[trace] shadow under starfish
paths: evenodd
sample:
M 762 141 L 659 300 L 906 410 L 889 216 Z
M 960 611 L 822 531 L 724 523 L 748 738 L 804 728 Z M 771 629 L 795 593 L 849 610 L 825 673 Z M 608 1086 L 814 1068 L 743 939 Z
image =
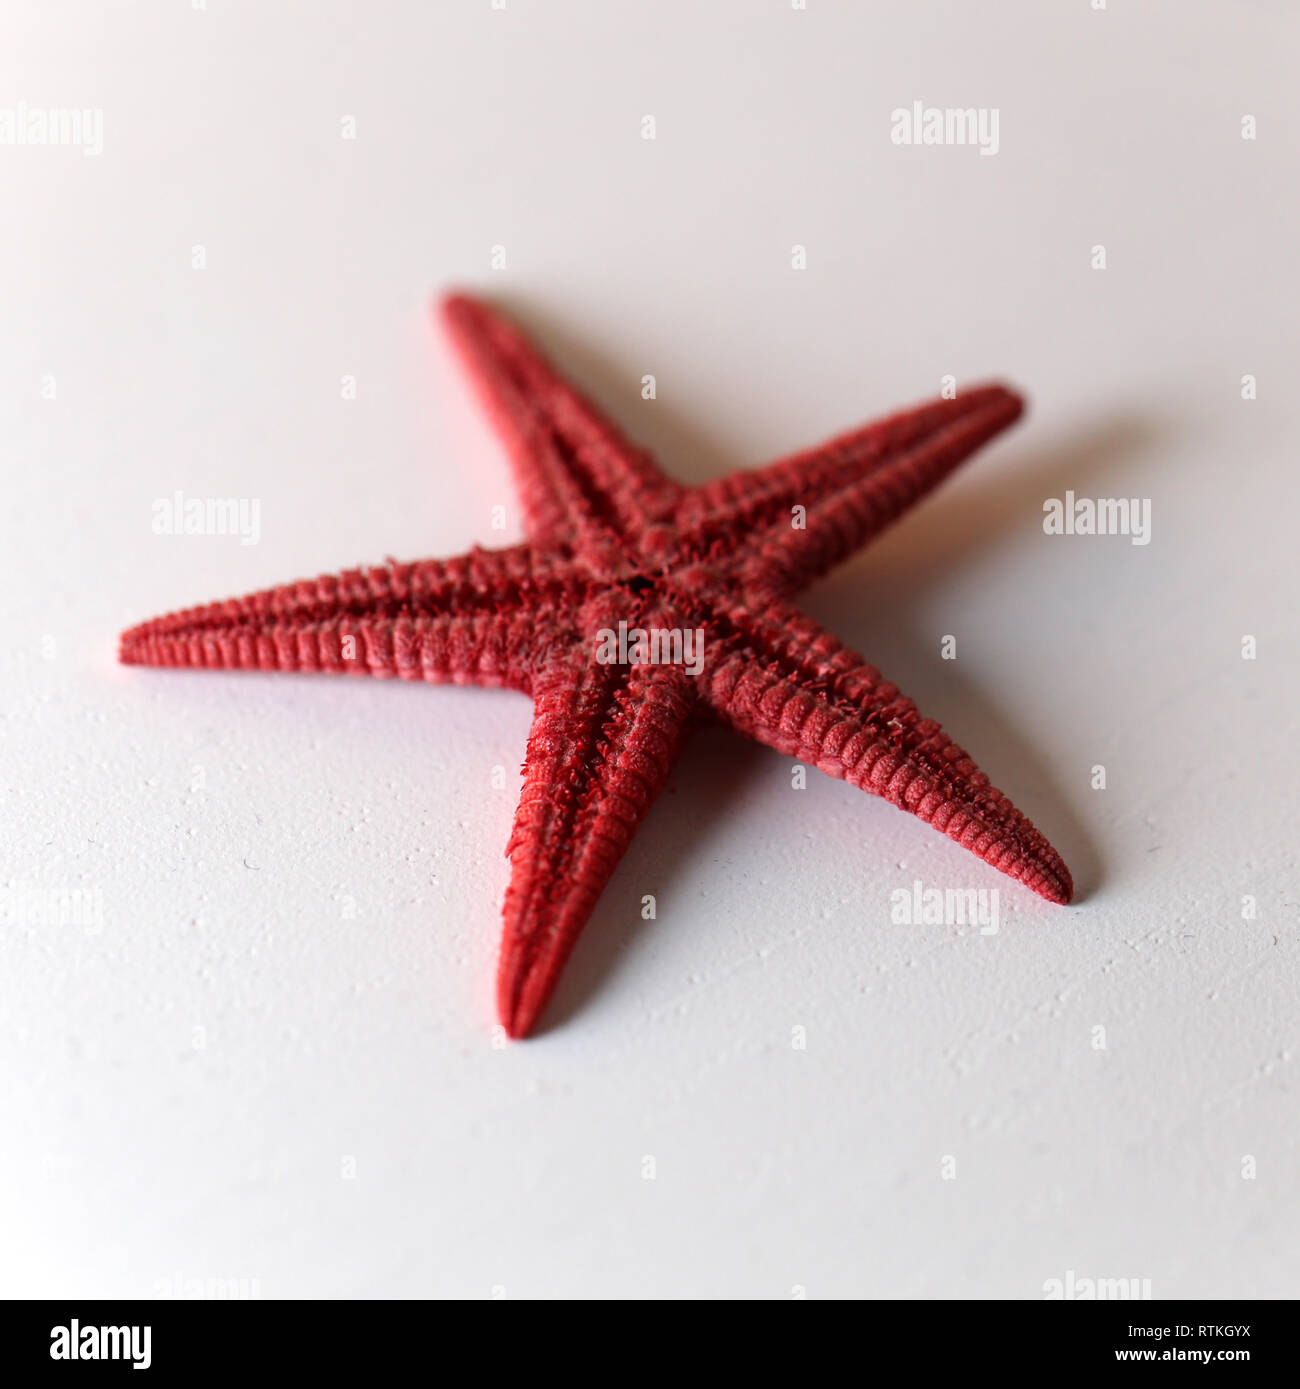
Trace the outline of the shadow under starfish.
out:
M 1019 396 L 995 384 L 909 410 L 764 467 L 688 488 L 672 480 L 553 368 L 518 329 L 483 303 L 459 294 L 442 302 L 442 317 L 509 450 L 526 518 L 527 542 L 504 549 L 324 576 L 153 619 L 123 634 L 119 657 L 125 663 L 173 667 L 327 672 L 516 688 L 534 698 L 535 712 L 524 765 L 524 784 L 507 852 L 512 862 L 498 975 L 498 1014 L 511 1037 L 532 1030 L 591 911 L 647 810 L 662 789 L 692 721 L 705 716 L 904 808 L 1050 901 L 1064 904 L 1072 895 L 1071 875 L 1051 845 L 951 740 L 866 662 L 791 604 L 792 597 L 879 533 L 1022 412 Z M 695 661 L 609 661 L 609 632 L 703 634 Z

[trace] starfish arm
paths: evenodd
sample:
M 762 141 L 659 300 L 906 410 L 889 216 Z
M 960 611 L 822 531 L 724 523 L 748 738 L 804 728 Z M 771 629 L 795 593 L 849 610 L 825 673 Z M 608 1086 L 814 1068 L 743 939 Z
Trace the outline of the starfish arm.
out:
M 624 534 L 668 515 L 684 490 L 657 468 L 647 452 L 628 443 L 615 424 L 559 374 L 517 327 L 483 303 L 466 295 L 451 295 L 442 302 L 442 315 L 451 337 L 510 454 L 524 506 L 528 533 L 532 539 L 574 543 L 584 536 L 595 537 L 608 527 Z
M 673 766 L 692 707 L 691 680 L 680 667 L 600 665 L 592 660 L 589 650 L 572 646 L 541 663 L 534 684 L 535 714 L 525 764 L 525 781 L 507 852 L 511 860 L 497 985 L 499 1017 L 512 1038 L 529 1033 L 552 992 L 563 967 L 600 894 Z
M 1013 422 L 1023 410 L 1022 399 L 1002 386 L 976 387 L 951 400 L 938 400 L 902 412 L 755 471 L 736 473 L 691 491 L 679 510 L 686 548 L 708 546 L 721 534 L 733 536 L 731 564 L 778 593 L 789 595 L 875 535 L 933 488 L 983 443 Z
M 1053 847 L 931 719 L 922 719 L 913 704 L 860 657 L 796 609 L 774 606 L 759 617 L 736 614 L 737 637 L 723 645 L 700 678 L 700 697 L 726 722 L 744 734 L 891 802 L 930 824 L 992 865 L 1056 904 L 1069 902 L 1073 889 L 1069 871 Z
M 536 555 L 527 545 L 496 551 L 475 550 L 462 557 L 354 570 L 294 583 L 152 619 L 123 633 L 118 657 L 125 664 L 236 670 L 314 671 L 529 689 L 538 613 L 579 582 L 570 568 Z
M 1020 398 L 1002 387 L 992 386 L 969 392 L 964 398 L 940 404 L 961 407 L 929 422 L 856 480 L 848 478 L 826 487 L 807 509 L 804 528 L 796 529 L 787 522 L 748 547 L 749 554 L 743 562 L 744 582 L 751 592 L 778 597 L 788 596 L 808 585 L 884 530 L 983 445 L 1019 418 L 1024 406 Z

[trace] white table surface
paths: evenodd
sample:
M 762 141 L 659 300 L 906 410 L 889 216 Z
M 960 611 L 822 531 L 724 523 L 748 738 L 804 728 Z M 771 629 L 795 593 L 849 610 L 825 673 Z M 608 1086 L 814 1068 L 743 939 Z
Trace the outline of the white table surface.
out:
M 101 110 L 102 148 L 0 145 L 0 455 L 3 459 L 0 954 L 0 1294 L 132 1295 L 237 1289 L 255 1295 L 1042 1297 L 1051 1278 L 1149 1278 L 1154 1295 L 1292 1295 L 1298 1290 L 1296 697 L 1297 11 L 1287 3 L 833 3 L 392 3 L 20 4 L 0 24 L 0 106 Z M 489 525 L 493 505 L 514 506 L 505 462 L 427 317 L 429 295 L 454 284 L 492 295 L 682 480 L 752 465 L 938 391 L 941 377 L 1009 379 L 1031 397 L 1027 419 L 890 534 L 808 594 L 804 603 L 942 722 L 1061 849 L 1080 892 L 1054 910 L 893 807 L 818 775 L 794 793 L 787 760 L 715 729 L 694 740 L 599 906 L 537 1039 L 493 1047 L 492 985 L 509 822 L 530 709 L 518 694 L 310 678 L 145 671 L 115 665 L 116 633 L 146 616 L 324 571 L 513 540 Z M 259 500 L 259 541 L 154 535 L 151 503 L 175 493 Z M 1043 534 L 1043 501 L 1075 495 L 1151 499 L 1152 541 Z M 890 112 L 912 105 L 998 108 L 999 150 L 894 145 Z M 1001 889 L 1001 929 L 891 923 L 890 893 L 913 884 Z M 71 891 L 102 907 L 102 924 L 47 920 Z

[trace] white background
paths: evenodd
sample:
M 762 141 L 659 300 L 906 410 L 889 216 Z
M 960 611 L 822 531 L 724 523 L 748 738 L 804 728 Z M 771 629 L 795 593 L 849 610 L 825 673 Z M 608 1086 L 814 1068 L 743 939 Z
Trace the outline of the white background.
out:
M 133 1295 L 233 1278 L 261 1295 L 982 1296 L 1037 1298 L 1052 1277 L 1150 1278 L 1154 1295 L 1295 1295 L 1298 1265 L 1295 583 L 1297 17 L 1291 4 L 1060 0 L 990 4 L 706 3 L 234 3 L 27 3 L 7 4 L 0 42 L 0 104 L 102 108 L 104 150 L 0 147 L 0 447 L 4 461 L 0 739 L 5 917 L 0 943 L 0 1293 Z M 1070 908 L 1052 909 L 908 816 L 823 776 L 794 793 L 787 760 L 714 730 L 696 738 L 603 898 L 536 1040 L 493 1048 L 492 982 L 508 832 L 530 709 L 518 694 L 309 678 L 127 670 L 114 664 L 117 632 L 156 613 L 350 565 L 496 544 L 490 508 L 513 503 L 506 466 L 426 315 L 430 295 L 455 284 L 493 295 L 678 477 L 695 482 L 784 452 L 938 391 L 941 377 L 1009 379 L 1031 398 L 1026 421 L 804 603 L 942 721 L 1060 848 L 1080 889 Z M 999 109 L 1000 152 L 894 146 L 889 113 L 914 103 Z M 1153 541 L 1045 536 L 1041 506 L 1064 493 L 1152 499 Z M 915 882 L 1001 889 L 1002 930 L 890 924 L 890 893 Z M 261 499 L 261 541 L 153 535 L 151 502 L 174 493 Z M 41 922 L 12 903 L 76 888 L 100 894 L 102 931 Z

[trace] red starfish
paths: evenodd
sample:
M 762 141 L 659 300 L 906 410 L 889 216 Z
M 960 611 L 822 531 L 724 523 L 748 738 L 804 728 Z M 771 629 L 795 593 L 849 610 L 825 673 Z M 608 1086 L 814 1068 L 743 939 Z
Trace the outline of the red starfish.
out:
M 518 330 L 479 301 L 454 295 L 441 306 L 446 325 L 510 452 L 526 515 L 527 542 L 509 548 L 325 576 L 154 619 L 122 635 L 120 660 L 156 666 L 327 672 L 518 688 L 536 703 L 513 832 L 498 979 L 499 1016 L 511 1037 L 523 1037 L 534 1025 L 599 895 L 669 773 L 692 719 L 711 713 L 739 732 L 904 808 L 1054 903 L 1071 899 L 1071 876 L 1056 851 L 956 745 L 864 660 L 791 605 L 789 598 L 875 536 L 1021 413 L 1021 399 L 1001 386 L 987 386 L 901 413 L 770 465 L 687 489 L 671 479 L 552 368 Z M 694 676 L 685 663 L 601 663 L 600 638 L 622 623 L 631 631 L 703 632 L 702 665 Z

